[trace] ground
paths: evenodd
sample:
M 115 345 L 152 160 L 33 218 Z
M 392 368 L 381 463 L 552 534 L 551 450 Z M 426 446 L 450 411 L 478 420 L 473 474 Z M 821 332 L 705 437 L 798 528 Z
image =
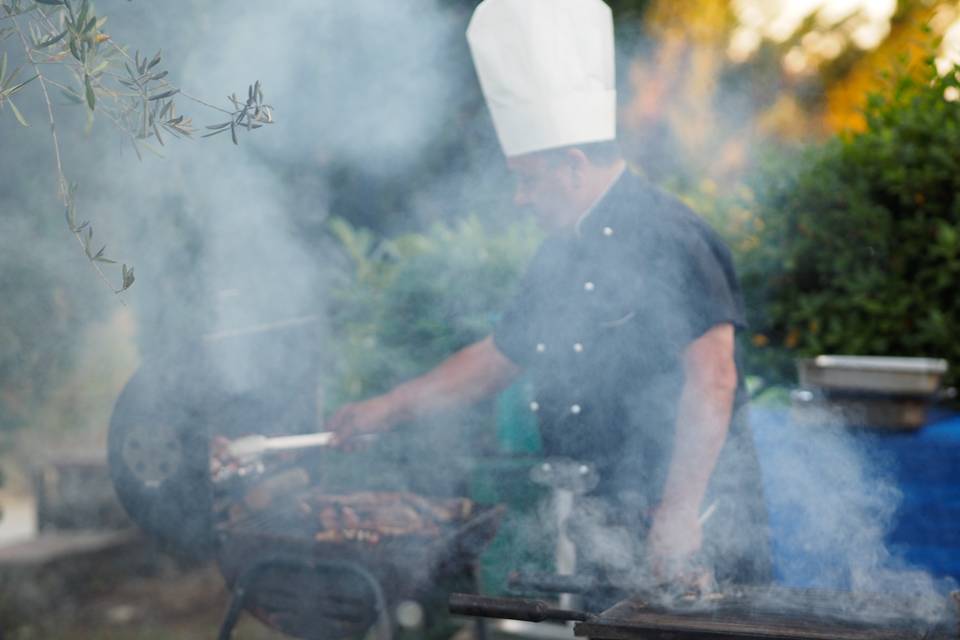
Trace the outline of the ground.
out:
M 157 576 L 125 579 L 104 593 L 86 602 L 71 616 L 55 611 L 36 624 L 20 629 L 9 636 L 10 640 L 58 639 L 69 640 L 206 640 L 215 637 L 227 603 L 227 596 L 221 576 L 214 566 L 186 571 L 168 570 Z M 244 615 L 233 640 L 278 640 L 287 637 L 270 630 L 252 618 Z M 9 638 L 6 634 L 0 633 L 0 637 Z

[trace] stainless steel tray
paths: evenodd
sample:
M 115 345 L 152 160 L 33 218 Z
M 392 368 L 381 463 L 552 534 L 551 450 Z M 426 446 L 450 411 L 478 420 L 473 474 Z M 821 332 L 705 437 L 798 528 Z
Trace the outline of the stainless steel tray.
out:
M 856 391 L 871 393 L 916 396 L 934 395 L 938 390 L 942 379 L 948 368 L 948 363 L 944 359 L 866 356 L 822 355 L 811 359 L 799 359 L 797 363 L 800 386 L 809 389 Z
M 859 427 L 901 430 L 912 430 L 922 428 L 926 422 L 928 409 L 931 403 L 929 398 L 915 396 L 895 395 L 846 394 L 829 396 L 807 389 L 798 389 L 791 392 L 791 420 L 794 424 L 824 426 L 832 424 Z

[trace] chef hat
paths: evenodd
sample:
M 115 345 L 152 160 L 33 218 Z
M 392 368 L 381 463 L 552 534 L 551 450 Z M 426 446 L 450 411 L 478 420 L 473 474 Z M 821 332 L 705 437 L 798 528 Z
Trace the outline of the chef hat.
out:
M 509 157 L 556 147 L 615 139 L 616 133 L 616 105 L 613 24 L 610 8 L 600 0 L 484 0 L 475 10 L 467 31 L 467 38 L 478 75 L 504 154 Z

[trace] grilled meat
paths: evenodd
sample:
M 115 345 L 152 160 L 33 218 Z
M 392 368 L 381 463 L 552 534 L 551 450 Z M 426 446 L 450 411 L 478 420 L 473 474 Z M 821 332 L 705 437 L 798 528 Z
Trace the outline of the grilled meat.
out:
M 356 540 L 374 544 L 384 537 L 393 536 L 408 536 L 437 537 L 446 529 L 467 522 L 473 511 L 473 503 L 465 498 L 433 499 L 406 492 L 362 492 L 346 495 L 330 495 L 315 491 L 301 495 L 298 501 L 299 512 L 316 519 L 318 529 L 314 539 L 326 542 L 346 540 Z

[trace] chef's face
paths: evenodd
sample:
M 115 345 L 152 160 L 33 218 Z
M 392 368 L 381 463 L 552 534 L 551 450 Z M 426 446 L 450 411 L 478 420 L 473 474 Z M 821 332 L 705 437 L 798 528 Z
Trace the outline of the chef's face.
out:
M 536 216 L 538 223 L 547 230 L 555 230 L 573 224 L 579 216 L 579 191 L 580 181 L 577 175 L 577 166 L 566 155 L 563 151 L 548 151 L 511 157 L 507 159 L 508 166 L 516 181 L 514 197 L 514 204 L 519 208 L 529 211 Z

